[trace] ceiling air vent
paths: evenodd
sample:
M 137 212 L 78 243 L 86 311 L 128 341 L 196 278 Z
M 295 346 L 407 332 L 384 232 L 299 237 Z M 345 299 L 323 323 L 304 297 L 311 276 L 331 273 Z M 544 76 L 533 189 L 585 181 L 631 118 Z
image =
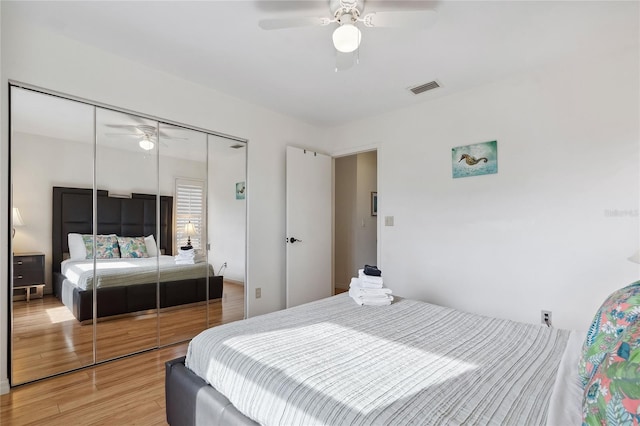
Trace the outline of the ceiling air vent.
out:
M 417 86 L 410 88 L 409 90 L 416 95 L 420 94 L 427 91 L 438 88 L 441 86 L 435 81 L 431 81 L 431 82 Z

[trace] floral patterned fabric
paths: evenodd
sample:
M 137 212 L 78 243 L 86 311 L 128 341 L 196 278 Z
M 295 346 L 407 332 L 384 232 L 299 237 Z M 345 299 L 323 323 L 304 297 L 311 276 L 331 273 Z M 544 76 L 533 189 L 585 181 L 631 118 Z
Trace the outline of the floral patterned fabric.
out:
M 585 389 L 583 405 L 583 425 L 595 426 L 604 424 L 613 425 L 638 425 L 640 418 L 640 322 L 636 321 L 627 328 L 616 345 L 599 366 Z
M 122 258 L 144 258 L 149 257 L 148 254 L 145 242 L 144 237 L 122 237 L 118 236 L 117 241 L 120 248 L 120 254 Z
M 640 281 L 636 282 L 613 293 L 607 298 L 596 314 L 589 328 L 583 347 L 578 369 L 579 375 L 583 386 L 587 385 L 596 370 L 609 352 L 613 349 L 628 326 L 636 322 L 640 313 Z
M 96 235 L 96 258 L 99 259 L 118 258 L 121 256 L 117 239 L 115 235 Z M 86 259 L 93 259 L 93 235 L 82 235 L 83 240 L 86 248 Z

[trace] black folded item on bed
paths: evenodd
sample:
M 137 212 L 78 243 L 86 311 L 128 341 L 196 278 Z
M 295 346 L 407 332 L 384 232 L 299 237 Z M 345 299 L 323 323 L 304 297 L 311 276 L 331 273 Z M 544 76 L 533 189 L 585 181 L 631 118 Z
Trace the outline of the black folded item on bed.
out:
M 365 265 L 364 270 L 364 274 L 370 276 L 381 276 L 382 274 L 381 270 L 378 269 L 377 266 Z

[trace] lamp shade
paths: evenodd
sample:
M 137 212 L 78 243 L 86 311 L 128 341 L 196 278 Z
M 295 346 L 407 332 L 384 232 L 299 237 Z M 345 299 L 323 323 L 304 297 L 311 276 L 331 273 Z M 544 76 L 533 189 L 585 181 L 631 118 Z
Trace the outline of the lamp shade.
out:
M 12 210 L 12 219 L 13 227 L 17 227 L 24 226 L 24 222 L 17 207 L 13 207 Z
M 344 53 L 349 53 L 355 51 L 359 46 L 361 39 L 361 32 L 354 24 L 342 24 L 334 31 L 332 36 L 334 45 L 337 50 Z
M 189 221 L 185 226 L 185 233 L 189 236 L 194 235 L 196 234 L 196 230 L 194 225 Z

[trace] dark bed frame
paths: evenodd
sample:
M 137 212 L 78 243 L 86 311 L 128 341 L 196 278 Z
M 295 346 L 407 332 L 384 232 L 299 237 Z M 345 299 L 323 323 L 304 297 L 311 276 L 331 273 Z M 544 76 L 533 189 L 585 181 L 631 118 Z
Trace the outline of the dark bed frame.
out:
M 142 194 L 132 194 L 130 198 L 110 197 L 107 191 L 97 190 L 97 234 L 114 234 L 122 236 L 144 236 L 153 235 L 161 253 L 171 255 L 173 251 L 173 197 L 160 195 L 160 236 L 157 235 L 156 216 L 156 195 Z M 61 263 L 68 254 L 68 233 L 92 234 L 93 230 L 93 190 L 81 188 L 53 187 L 52 258 L 52 280 L 55 296 L 62 300 L 62 284 L 65 278 L 61 271 Z M 153 309 L 157 307 L 156 282 L 143 284 L 100 288 L 97 292 L 97 317 L 99 318 Z M 161 282 L 159 287 L 161 308 L 206 301 L 206 287 L 207 277 L 175 281 Z M 93 319 L 93 291 L 75 288 L 73 295 L 73 314 L 80 322 Z M 209 300 L 222 298 L 223 276 L 209 276 Z
M 166 362 L 165 367 L 165 395 L 167 422 L 172 426 L 191 426 L 195 425 L 210 426 L 225 426 L 229 425 L 240 426 L 255 426 L 259 424 L 240 412 L 228 399 L 185 366 L 185 356 Z

